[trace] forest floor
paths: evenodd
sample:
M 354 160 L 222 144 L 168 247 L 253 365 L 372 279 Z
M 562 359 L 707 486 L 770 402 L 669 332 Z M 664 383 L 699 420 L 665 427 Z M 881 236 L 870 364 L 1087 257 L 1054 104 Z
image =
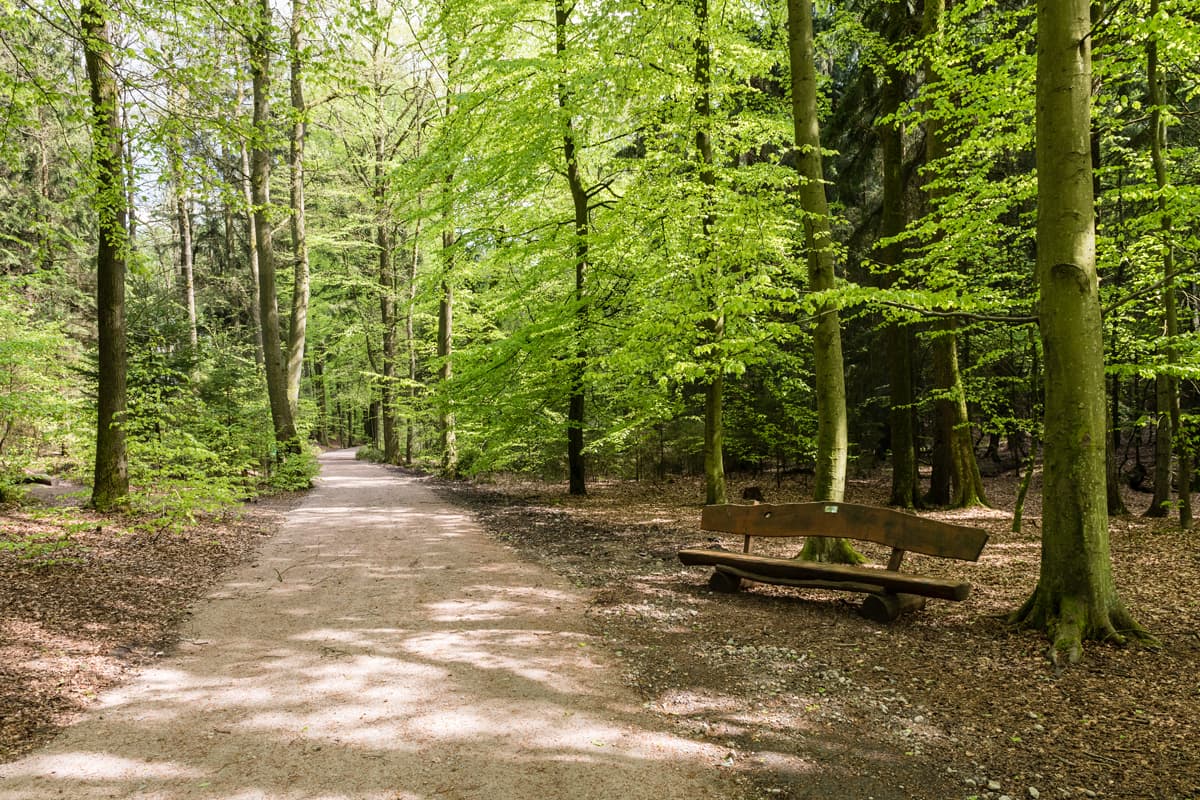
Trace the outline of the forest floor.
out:
M 1011 532 L 1017 477 L 1012 471 L 986 480 L 991 509 L 924 512 L 931 517 L 984 528 L 991 537 L 978 564 L 909 556 L 905 569 L 969 580 L 973 595 L 964 603 L 930 601 L 926 609 L 884 626 L 859 617 L 854 595 L 760 585 L 730 596 L 707 589 L 708 568 L 681 567 L 675 551 L 711 540 L 697 529 L 703 486 L 698 480 L 595 483 L 585 498 L 570 497 L 561 486 L 509 479 L 485 485 L 443 484 L 444 495 L 471 508 L 493 534 L 591 593 L 590 624 L 627 663 L 627 680 L 682 731 L 727 745 L 730 763 L 752 777 L 763 797 L 790 797 L 1032 798 L 1081 797 L 1192 800 L 1200 797 L 1200 538 L 1168 520 L 1142 518 L 1150 496 L 1131 492 L 1124 498 L 1134 515 L 1111 521 L 1111 544 L 1117 590 L 1138 621 L 1162 641 L 1161 650 L 1089 644 L 1081 664 L 1056 673 L 1046 658 L 1047 642 L 1040 633 L 1015 631 L 1005 621 L 1036 585 L 1040 554 L 1040 486 L 1035 474 L 1020 534 Z M 781 483 L 766 475 L 731 482 L 732 498 L 750 484 L 759 486 L 770 503 L 809 500 L 809 478 L 802 476 Z M 887 502 L 890 478 L 879 473 L 849 482 L 846 501 L 880 505 Z M 740 550 L 741 540 L 724 539 L 724 547 Z
M 496 539 L 571 583 L 586 602 L 582 625 L 668 735 L 718 753 L 720 773 L 737 781 L 747 798 L 1020 798 L 1086 797 L 1200 799 L 1200 548 L 1169 521 L 1129 516 L 1112 521 L 1114 572 L 1120 594 L 1137 619 L 1164 642 L 1161 650 L 1090 645 L 1081 664 L 1058 673 L 1045 660 L 1046 641 L 1037 633 L 1012 631 L 1003 620 L 1033 589 L 1038 570 L 1039 490 L 1035 480 L 1022 534 L 1010 531 L 1014 474 L 987 479 L 988 495 L 998 510 L 928 512 L 931 516 L 986 528 L 992 537 L 977 565 L 911 557 L 915 570 L 967 579 L 975 589 L 966 603 L 931 601 L 925 610 L 883 626 L 855 614 L 853 596 L 759 585 L 731 596 L 709 591 L 706 569 L 681 567 L 676 549 L 708 540 L 698 529 L 700 485 L 694 480 L 594 483 L 587 498 L 570 498 L 559 485 L 509 479 L 482 484 L 419 480 L 470 511 Z M 190 605 L 239 562 L 255 559 L 296 497 L 251 505 L 242 515 L 207 521 L 182 535 L 149 532 L 80 510 L 68 500 L 62 507 L 0 510 L 0 542 L 40 536 L 46 545 L 32 556 L 0 550 L 0 763 L 9 762 L 48 740 L 96 702 L 100 692 L 175 652 Z M 733 483 L 735 497 L 748 482 L 761 486 L 770 502 L 807 499 L 807 478 L 790 478 L 779 485 L 765 476 Z M 874 504 L 886 502 L 886 474 L 851 480 L 846 500 Z M 1127 496 L 1135 513 L 1145 508 L 1146 495 Z

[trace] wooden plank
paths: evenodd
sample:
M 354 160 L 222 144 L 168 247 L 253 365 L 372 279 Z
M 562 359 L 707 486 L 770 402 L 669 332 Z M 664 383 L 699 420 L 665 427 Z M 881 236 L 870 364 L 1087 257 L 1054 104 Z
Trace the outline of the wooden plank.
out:
M 976 562 L 988 538 L 987 531 L 925 518 L 892 509 L 848 503 L 816 503 L 734 505 L 710 505 L 703 508 L 701 526 L 705 530 L 745 536 L 812 536 L 839 537 L 874 542 L 895 548 L 935 556 Z
M 828 587 L 861 592 L 856 586 L 871 586 L 870 591 L 887 590 L 957 601 L 966 599 L 971 587 L 966 583 L 890 571 L 874 567 L 819 563 L 794 559 L 785 559 L 748 555 L 728 551 L 688 548 L 679 551 L 678 556 L 684 565 L 709 565 L 733 568 L 730 572 L 745 571 L 745 577 L 764 582 L 794 585 L 791 581 L 826 581 L 841 585 Z

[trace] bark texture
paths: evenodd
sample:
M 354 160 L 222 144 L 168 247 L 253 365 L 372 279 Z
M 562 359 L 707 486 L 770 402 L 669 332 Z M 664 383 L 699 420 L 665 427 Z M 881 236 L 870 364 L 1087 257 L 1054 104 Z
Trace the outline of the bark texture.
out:
M 792 107 L 801 203 L 810 292 L 823 292 L 834 288 L 836 278 L 834 245 L 824 184 L 819 127 L 811 0 L 788 0 L 788 31 L 789 57 L 792 79 Z M 826 301 L 816 311 L 817 320 L 813 333 L 818 421 L 817 448 L 814 485 L 814 500 L 842 501 L 844 494 L 848 455 L 848 431 L 839 318 L 835 304 Z M 808 538 L 800 557 L 811 560 L 859 563 L 864 559 L 842 538 Z
M 705 331 L 714 346 L 712 370 L 705 388 L 705 423 L 704 446 L 705 491 L 707 504 L 724 504 L 727 500 L 727 490 L 723 459 L 723 366 L 719 348 L 725 325 L 719 286 L 718 266 L 711 261 L 713 216 L 711 209 L 716 181 L 711 137 L 712 115 L 711 88 L 711 67 L 712 51 L 709 33 L 709 0 L 694 0 L 694 11 L 697 33 L 694 43 L 695 61 L 693 80 L 696 91 L 695 109 L 697 122 L 695 142 L 699 165 L 699 175 L 703 193 L 700 217 L 701 239 L 697 262 L 701 284 L 709 289 L 707 299 L 712 316 Z
M 269 98 L 270 94 L 271 10 L 269 0 L 260 0 L 250 44 L 250 60 L 253 85 L 253 139 L 250 156 L 251 167 L 250 178 L 258 255 L 259 287 L 259 306 L 261 321 L 261 338 L 268 392 L 275 438 L 288 452 L 298 447 L 297 433 L 287 394 L 287 377 L 282 348 L 277 296 L 274 253 L 269 216 L 271 163 Z
M 590 228 L 589 200 L 580 169 L 576 139 L 566 86 L 560 82 L 558 89 L 558 102 L 563 124 L 562 143 L 568 186 L 573 203 L 575 240 L 574 256 L 575 278 L 574 303 L 576 316 L 574 350 L 569 367 L 569 387 L 567 437 L 569 492 L 573 495 L 586 495 L 586 476 L 584 450 L 585 399 L 585 379 L 588 354 L 584 341 L 587 327 L 587 310 L 585 294 L 585 282 L 589 264 L 589 238 Z M 561 60 L 567 49 L 567 25 L 573 6 L 568 7 L 566 0 L 555 0 L 555 53 Z
M 310 291 L 309 258 L 307 245 L 304 171 L 307 113 L 304 91 L 303 35 L 307 20 L 306 0 L 294 0 L 289 33 L 290 51 L 290 94 L 292 117 L 292 127 L 289 145 L 289 183 L 291 211 L 290 224 L 292 237 L 293 275 L 293 289 L 287 341 L 286 374 L 287 399 L 293 419 L 297 416 L 306 340 L 308 307 Z
M 1152 160 L 1158 194 L 1157 200 L 1162 238 L 1163 307 L 1167 366 L 1172 371 L 1158 375 L 1157 386 L 1159 421 L 1159 435 L 1156 440 L 1155 477 L 1155 498 L 1147 514 L 1161 509 L 1164 515 L 1170 490 L 1172 453 L 1178 457 L 1178 500 L 1180 526 L 1188 530 L 1192 524 L 1190 491 L 1191 469 L 1190 451 L 1181 432 L 1180 383 L 1174 372 L 1180 361 L 1177 342 L 1179 332 L 1172 215 L 1168 204 L 1167 123 L 1163 110 L 1166 100 L 1159 63 L 1159 40 L 1156 32 L 1147 43 L 1148 67 L 1147 71 L 1151 106 Z M 1160 10 L 1160 0 L 1151 0 L 1150 18 L 1157 18 Z
M 97 182 L 95 202 L 98 215 L 97 302 L 99 381 L 98 387 L 96 452 L 91 504 L 101 512 L 127 506 L 129 489 L 124 424 L 126 409 L 126 378 L 127 352 L 125 316 L 125 283 L 127 236 L 127 212 L 124 179 L 124 148 L 117 83 L 112 56 L 108 8 L 99 0 L 82 0 L 81 21 L 86 69 L 90 88 L 93 159 Z
M 1091 82 L 1090 13 L 1088 0 L 1039 0 L 1037 87 L 1038 250 L 1037 275 L 1041 298 L 1039 321 L 1045 358 L 1045 435 L 1043 487 L 1043 539 L 1039 583 L 1027 602 L 1013 616 L 1015 623 L 1047 631 L 1052 643 L 1049 656 L 1056 663 L 1077 661 L 1087 638 L 1122 643 L 1132 636 L 1144 636 L 1118 598 L 1112 578 L 1105 485 L 1106 426 L 1100 304 L 1095 259 L 1092 172 L 1089 143 Z

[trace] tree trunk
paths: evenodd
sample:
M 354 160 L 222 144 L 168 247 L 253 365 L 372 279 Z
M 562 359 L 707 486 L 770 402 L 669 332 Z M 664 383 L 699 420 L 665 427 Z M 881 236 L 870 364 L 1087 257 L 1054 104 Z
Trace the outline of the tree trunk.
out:
M 884 330 L 889 367 L 889 430 L 892 470 L 890 505 L 911 509 L 920 503 L 918 466 L 916 456 L 911 350 L 912 338 L 907 324 L 892 322 Z M 905 183 L 903 175 L 904 124 L 894 119 L 879 126 L 882 167 L 882 216 L 879 235 L 881 239 L 889 239 L 902 233 L 906 225 L 905 202 Z M 880 116 L 886 118 L 897 113 L 905 97 L 904 78 L 896 68 L 887 68 Z M 892 242 L 877 249 L 877 257 L 882 266 L 898 267 L 904 259 L 903 244 Z M 884 278 L 885 285 L 895 285 L 897 273 L 892 269 Z M 895 13 L 907 14 L 902 10 Z
M 386 188 L 384 142 L 382 132 L 374 136 L 375 160 L 376 243 L 378 252 L 378 275 L 380 318 L 382 330 L 381 371 L 381 411 L 383 456 L 386 463 L 399 463 L 399 442 L 395 408 L 396 329 L 394 244 Z
M 181 173 L 176 185 L 176 214 L 180 240 L 179 245 L 181 274 L 188 321 L 189 342 L 194 352 L 198 346 L 198 330 L 195 291 L 193 245 L 191 216 L 189 207 L 190 199 Z
M 568 186 L 573 203 L 575 240 L 575 280 L 574 301 L 576 314 L 574 352 L 569 364 L 569 391 L 567 433 L 569 493 L 573 495 L 586 495 L 586 482 L 584 448 L 585 401 L 585 377 L 588 354 L 584 342 L 587 325 L 587 310 L 585 300 L 585 279 L 588 267 L 589 251 L 589 199 L 580 173 L 574 129 L 566 86 L 560 82 L 558 89 L 558 102 L 562 117 L 563 132 L 562 139 Z M 555 0 L 555 54 L 561 60 L 565 54 L 567 45 L 567 24 L 570 11 L 565 0 Z
M 706 331 L 714 345 L 713 361 L 705 390 L 704 468 L 705 472 L 706 504 L 723 504 L 728 501 L 723 459 L 723 360 L 718 348 L 725 326 L 718 274 L 709 275 L 708 270 L 715 272 L 720 268 L 710 261 L 713 218 L 711 208 L 716 180 L 714 171 L 711 137 L 712 114 L 711 101 L 711 46 L 708 28 L 709 16 L 709 0 L 694 0 L 694 8 L 697 30 L 694 46 L 696 58 L 693 78 L 697 94 L 694 107 L 697 119 L 695 142 L 700 163 L 700 179 L 704 192 L 700 223 L 702 237 L 696 267 L 701 273 L 700 285 L 710 286 L 711 296 L 706 298 L 713 316 L 706 326 Z
M 932 354 L 936 393 L 933 468 L 930 491 L 926 499 L 932 504 L 962 507 L 987 504 L 971 436 L 970 423 L 957 355 L 957 338 L 953 322 L 946 322 L 934 342 Z M 927 40 L 926 46 L 931 47 L 930 40 L 940 40 L 946 5 L 945 0 L 927 0 L 924 10 L 923 32 Z M 935 163 L 946 156 L 948 148 L 942 125 L 935 118 L 926 124 L 926 162 Z M 938 78 L 935 60 L 931 55 L 925 61 L 926 81 L 936 82 Z M 943 194 L 943 190 L 930 190 L 930 197 L 935 200 Z
M 437 351 L 441 363 L 440 380 L 442 388 L 446 391 L 452 376 L 453 332 L 453 292 L 452 277 L 454 258 L 454 232 L 449 220 L 450 209 L 447 205 L 445 225 L 442 233 L 443 273 L 440 288 Z M 455 420 L 449 395 L 443 397 L 440 418 L 441 444 L 441 469 L 444 474 L 453 475 L 457 470 L 457 453 Z M 447 178 L 446 196 L 449 197 L 449 178 Z
M 941 394 L 936 401 L 937 419 L 942 443 L 946 450 L 944 457 L 949 465 L 950 491 L 947 504 L 956 509 L 987 504 L 972 437 L 964 390 L 957 359 L 957 339 L 951 322 L 944 325 L 944 331 L 933 343 L 934 373 Z
M 287 395 L 287 378 L 282 349 L 271 226 L 269 222 L 271 157 L 269 95 L 270 91 L 271 11 L 269 0 L 258 0 L 257 13 L 250 43 L 253 90 L 254 138 L 252 146 L 250 179 L 258 254 L 261 335 L 268 392 L 275 438 L 287 452 L 296 450 L 299 444 L 295 425 Z
M 251 175 L 251 169 L 249 151 L 245 138 L 240 141 L 240 154 L 241 174 L 239 179 L 246 211 L 247 223 L 247 259 L 250 273 L 251 299 L 251 315 L 255 332 L 255 354 L 258 365 L 266 365 L 263 346 L 260 280 L 257 225 Z M 237 95 L 236 106 L 240 108 L 244 96 L 243 85 L 240 78 L 237 82 Z
M 419 240 L 421 231 L 420 224 L 420 213 L 421 199 L 418 192 L 417 202 L 418 212 L 414 226 L 411 250 L 409 256 L 407 279 L 407 298 L 405 316 L 405 344 L 407 356 L 407 366 L 409 409 L 406 418 L 405 453 L 404 460 L 406 465 L 411 466 L 414 458 L 416 423 L 416 409 L 418 365 L 414 323 L 416 307 L 417 287 L 416 281 L 420 258 Z M 418 131 L 418 149 L 419 147 L 419 129 Z
M 1169 513 L 1172 455 L 1173 449 L 1172 430 L 1171 399 L 1173 392 L 1172 379 L 1165 373 L 1161 372 L 1155 376 L 1155 437 L 1153 483 L 1153 494 L 1150 505 L 1144 513 L 1145 517 L 1166 517 Z
M 833 289 L 836 280 L 833 241 L 827 201 L 825 193 L 817 108 L 817 93 L 811 0 L 788 0 L 788 33 L 789 59 L 792 78 L 792 109 L 799 176 L 799 189 L 810 292 L 821 292 Z M 848 431 L 839 319 L 835 304 L 826 303 L 817 310 L 817 320 L 813 334 L 818 421 L 817 450 L 814 485 L 814 501 L 842 501 L 844 494 L 848 454 Z M 864 559 L 845 540 L 819 537 L 807 539 L 800 557 L 819 561 L 860 562 Z
M 443 217 L 442 222 L 442 250 L 443 260 L 440 290 L 437 342 L 437 352 L 441 366 L 439 372 L 441 392 L 439 419 L 441 442 L 441 470 L 444 474 L 453 475 L 458 471 L 458 456 L 454 413 L 452 399 L 449 393 L 449 384 L 453 374 L 452 364 L 453 350 L 453 285 L 455 253 L 454 248 L 455 240 L 453 196 L 453 172 L 444 175 L 442 190 Z M 447 32 L 446 93 L 444 115 L 448 120 L 453 110 L 451 90 L 456 60 L 451 38 Z
M 183 145 L 181 137 L 176 128 L 169 138 L 169 157 L 171 178 L 175 191 L 175 208 L 176 224 L 179 238 L 180 268 L 185 307 L 187 312 L 190 345 L 194 353 L 198 345 L 197 317 L 195 295 L 193 243 L 189 193 L 185 175 Z M 183 99 L 177 91 L 172 93 L 172 111 L 176 114 L 183 114 Z
M 292 128 L 289 146 L 289 181 L 291 213 L 290 218 L 294 272 L 291 311 L 287 339 L 286 384 L 287 399 L 293 419 L 297 416 L 306 338 L 309 297 L 309 261 L 306 238 L 306 221 L 304 175 L 304 154 L 306 135 L 307 109 L 304 97 L 303 64 L 303 34 L 307 19 L 305 0 L 293 0 L 289 34 L 290 42 L 290 95 L 292 116 Z
M 81 23 L 86 67 L 90 87 L 93 157 L 97 178 L 95 203 L 98 216 L 97 303 L 99 378 L 98 388 L 96 453 L 91 503 L 99 512 L 123 508 L 128 502 L 128 478 L 124 423 L 126 408 L 126 373 L 125 280 L 127 237 L 127 212 L 124 176 L 124 140 L 118 105 L 119 101 L 108 20 L 109 10 L 100 0 L 81 0 Z
M 1180 525 L 1185 529 L 1191 528 L 1190 487 L 1190 453 L 1185 439 L 1181 436 L 1180 383 L 1173 371 L 1179 363 L 1177 339 L 1179 334 L 1173 237 L 1173 222 L 1168 205 L 1167 124 L 1163 111 L 1166 99 L 1159 67 L 1158 32 L 1150 37 L 1147 47 L 1152 136 L 1151 151 L 1157 189 L 1163 252 L 1162 261 L 1163 280 L 1162 299 L 1164 315 L 1167 367 L 1172 371 L 1158 376 L 1159 432 L 1156 444 L 1154 501 L 1146 514 L 1157 517 L 1156 508 L 1166 509 L 1165 502 L 1160 504 L 1160 483 L 1163 484 L 1164 501 L 1169 497 L 1172 453 L 1176 451 L 1180 464 L 1178 485 Z M 1160 9 L 1160 0 L 1151 0 L 1149 18 L 1156 19 Z M 1166 408 L 1161 404 L 1165 398 Z
M 1094 247 L 1094 206 L 1089 142 L 1091 81 L 1091 24 L 1088 0 L 1038 0 L 1037 135 L 1038 212 L 1037 233 L 1037 273 L 1041 300 L 1039 317 L 1045 360 L 1044 382 L 1045 394 L 1042 554 L 1039 583 L 1025 605 L 1012 616 L 1015 623 L 1047 631 L 1051 639 L 1050 657 L 1055 663 L 1079 661 L 1085 638 L 1124 643 L 1130 636 L 1145 637 L 1119 600 L 1112 578 L 1105 493 L 1105 450 L 1106 432 L 1101 317 Z

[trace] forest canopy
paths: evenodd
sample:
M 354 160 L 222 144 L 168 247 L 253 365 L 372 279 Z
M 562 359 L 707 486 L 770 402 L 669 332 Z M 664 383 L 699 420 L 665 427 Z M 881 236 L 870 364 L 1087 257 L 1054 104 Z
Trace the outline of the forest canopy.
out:
M 377 459 L 460 475 L 518 470 L 565 482 L 578 494 L 595 478 L 704 474 L 708 503 L 726 500 L 725 472 L 816 470 L 817 494 L 836 498 L 848 472 L 890 466 L 897 506 L 986 504 L 980 471 L 1033 470 L 1047 435 L 1047 315 L 1039 287 L 1040 228 L 1039 60 L 1047 64 L 1047 6 L 1009 0 L 577 2 L 259 0 L 219 7 L 203 2 L 3 0 L 0 28 L 0 493 L 52 463 L 96 484 L 96 506 L 226 503 L 264 488 L 306 485 L 313 468 L 308 443 L 358 445 Z M 1081 5 L 1090 81 L 1080 142 L 1086 142 L 1103 375 L 1091 391 L 1103 414 L 1108 513 L 1121 513 L 1119 483 L 1155 493 L 1150 513 L 1190 519 L 1200 321 L 1197 285 L 1200 215 L 1200 16 L 1186 0 Z

